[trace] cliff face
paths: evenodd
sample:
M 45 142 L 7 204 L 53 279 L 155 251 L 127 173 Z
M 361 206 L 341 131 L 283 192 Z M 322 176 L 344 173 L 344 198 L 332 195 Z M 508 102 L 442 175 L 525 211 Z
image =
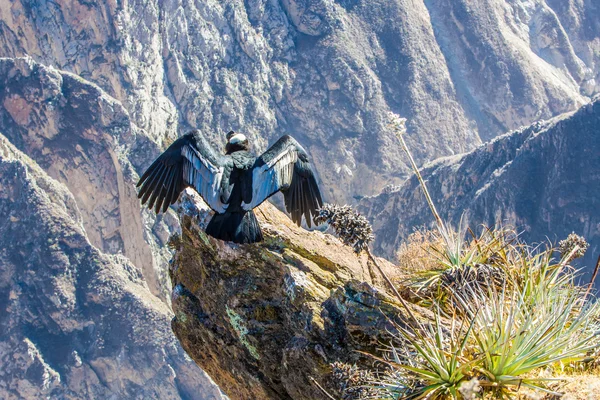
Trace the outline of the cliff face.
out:
M 584 262 L 589 272 L 593 268 L 600 249 L 600 170 L 600 100 L 596 100 L 576 112 L 533 125 L 500 137 L 468 154 L 438 160 L 425 166 L 422 172 L 440 215 L 457 226 L 462 217 L 474 229 L 479 223 L 492 226 L 496 223 L 508 224 L 523 232 L 523 238 L 530 242 L 543 242 L 548 238 L 554 242 L 564 238 L 573 231 L 585 237 L 591 244 Z M 392 257 L 402 241 L 418 226 L 431 226 L 433 220 L 416 178 L 412 177 L 400 186 L 374 197 L 363 198 L 359 207 L 373 222 L 376 238 L 376 249 L 381 254 Z
M 420 160 L 466 151 L 501 132 L 576 108 L 599 90 L 600 18 L 594 0 L 503 0 L 383 1 L 361 0 L 236 0 L 214 1 L 165 0 L 36 2 L 18 0 L 0 3 L 0 130 L 17 150 L 30 157 L 26 167 L 36 164 L 57 182 L 63 196 L 57 196 L 38 179 L 39 193 L 72 213 L 74 221 L 64 220 L 66 230 L 74 222 L 91 250 L 83 256 L 102 254 L 141 278 L 136 287 L 147 302 L 170 302 L 167 239 L 179 226 L 172 212 L 158 218 L 139 208 L 133 185 L 138 175 L 168 142 L 191 126 L 212 135 L 214 146 L 223 146 L 223 132 L 233 128 L 248 133 L 258 152 L 286 131 L 298 137 L 314 158 L 328 201 L 348 201 L 355 195 L 375 193 L 387 183 L 399 183 L 408 172 L 395 139 L 385 132 L 385 113 L 390 110 L 409 118 L 408 140 Z M 53 360 L 43 376 L 60 375 L 59 391 L 76 382 L 103 397 L 107 389 L 124 397 L 133 396 L 118 374 L 105 373 L 99 386 L 94 374 L 66 382 L 70 370 L 61 371 Z M 128 305 L 129 297 L 118 297 L 120 304 L 86 313 L 86 319 L 110 324 L 110 317 L 122 321 L 122 330 L 142 326 L 149 336 L 163 337 L 163 319 L 127 323 L 120 316 L 144 310 Z M 3 338 L 7 355 L 28 338 L 30 354 L 51 354 L 51 345 L 42 348 L 44 336 L 27 337 L 31 325 L 13 323 Z M 18 373 L 3 375 L 0 385 L 27 388 L 35 398 L 48 387 L 43 380 L 31 385 L 24 365 Z M 282 370 L 276 370 L 255 390 L 267 393 L 296 393 Z M 189 396 L 185 385 L 195 388 L 199 371 L 174 368 L 181 397 Z M 40 259 L 29 264 L 29 270 L 46 277 L 40 286 L 65 273 Z M 19 286 L 22 278 L 13 261 L 2 261 L 3 288 Z M 131 373 L 139 387 L 159 388 L 152 371 L 141 368 L 144 377 Z M 13 244 L 1 253 L 2 260 L 19 260 L 25 253 Z M 55 304 L 52 290 L 36 292 L 37 304 Z M 4 209 L 22 214 L 27 203 L 9 202 Z M 62 234 L 60 224 L 43 234 L 55 242 Z M 72 280 L 70 290 L 87 292 L 87 281 Z M 103 360 L 107 365 L 121 365 L 118 352 Z M 37 313 L 41 306 L 33 305 L 14 318 Z M 66 343 L 78 343 L 74 336 L 55 334 Z M 38 229 L 28 221 L 18 235 Z M 320 341 L 317 333 L 302 333 L 307 340 Z M 0 179 L 13 179 L 12 169 L 5 169 Z M 38 329 L 59 332 L 53 322 Z M 96 331 L 98 343 L 112 331 Z M 19 221 L 2 221 L 17 232 Z M 259 365 L 248 376 L 267 374 Z M 11 289 L 0 298 L 15 301 Z M 13 320 L 12 312 L 3 312 L 3 321 Z M 160 390 L 172 390 L 170 377 Z M 234 357 L 236 368 L 249 369 Z M 76 270 L 86 270 L 86 264 L 80 260 Z M 327 349 L 327 361 L 338 357 Z M 373 204 L 373 215 L 384 207 Z M 362 280 L 362 272 L 347 275 Z M 336 286 L 347 287 L 341 277 Z M 395 238 L 395 229 L 385 233 Z
M 88 238 L 93 245 L 110 254 L 122 254 L 144 271 L 144 277 L 153 293 L 168 299 L 164 267 L 170 256 L 163 245 L 170 229 L 161 219 L 154 223 L 154 217 L 141 211 L 134 186 L 136 165 L 157 153 L 158 149 L 145 134 L 133 125 L 122 105 L 95 85 L 71 74 L 38 64 L 29 58 L 0 59 L 0 119 L 4 133 L 8 140 L 33 159 L 52 177 L 64 184 L 73 195 L 80 211 Z
M 246 245 L 234 245 L 215 240 L 204 233 L 207 211 L 189 196 L 182 201 L 182 235 L 171 242 L 176 251 L 170 271 L 173 287 L 173 330 L 188 354 L 210 375 L 226 394 L 235 399 L 327 399 L 315 381 L 332 393 L 337 393 L 332 379 L 330 362 L 340 361 L 363 366 L 372 365 L 373 360 L 356 351 L 373 352 L 389 339 L 386 332 L 394 331 L 390 321 L 403 325 L 409 320 L 405 311 L 394 300 L 378 287 L 379 277 L 373 273 L 364 253 L 360 258 L 333 236 L 316 231 L 308 232 L 295 226 L 288 218 L 268 203 L 259 207 L 257 215 L 265 234 L 265 243 Z M 390 275 L 398 272 L 384 260 L 380 260 Z M 420 311 L 415 307 L 412 311 L 418 316 Z
M 346 200 L 355 194 L 372 194 L 389 182 L 398 182 L 407 173 L 404 162 L 397 159 L 397 142 L 385 132 L 384 112 L 391 110 L 409 119 L 409 140 L 421 160 L 465 151 L 498 134 L 576 108 L 599 89 L 600 19 L 594 0 L 496 0 L 390 1 L 342 0 L 227 1 L 145 0 L 104 2 L 71 0 L 36 4 L 25 1 L 6 2 L 0 9 L 0 54 L 11 57 L 29 55 L 37 61 L 76 74 L 95 83 L 123 104 L 135 125 L 158 143 L 192 126 L 214 135 L 215 143 L 221 145 L 223 132 L 231 128 L 247 132 L 259 151 L 285 130 L 300 137 L 314 156 L 330 200 Z
M 60 398 L 65 399 L 150 398 L 172 399 L 187 398 L 217 399 L 221 397 L 204 373 L 189 360 L 169 330 L 169 321 L 172 315 L 167 305 L 151 294 L 140 271 L 126 257 L 106 254 L 91 244 L 84 228 L 84 219 L 73 196 L 66 187 L 50 177 L 31 159 L 20 152 L 0 134 L 0 276 L 0 399 Z

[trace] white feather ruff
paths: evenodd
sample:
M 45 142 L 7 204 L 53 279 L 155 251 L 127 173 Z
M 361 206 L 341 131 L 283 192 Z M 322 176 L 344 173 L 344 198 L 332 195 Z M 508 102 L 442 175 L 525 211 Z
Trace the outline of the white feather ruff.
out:
M 236 134 L 232 136 L 229 140 L 229 143 L 232 144 L 242 143 L 246 141 L 248 141 L 247 140 L 246 136 L 240 133 L 236 133 Z

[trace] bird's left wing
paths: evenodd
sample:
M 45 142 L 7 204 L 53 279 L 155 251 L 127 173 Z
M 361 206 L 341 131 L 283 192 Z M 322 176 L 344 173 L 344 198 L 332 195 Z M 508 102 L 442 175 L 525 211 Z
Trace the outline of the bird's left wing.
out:
M 244 210 L 251 210 L 279 191 L 283 193 L 287 211 L 291 214 L 293 221 L 299 225 L 304 217 L 309 228 L 318 210 L 323 204 L 322 197 L 310 161 L 306 152 L 298 142 L 290 136 L 286 135 L 281 138 L 271 147 L 257 159 L 252 171 L 252 199 L 250 203 L 242 203 Z
M 151 210 L 155 206 L 155 212 L 165 212 L 169 206 L 175 202 L 185 187 L 193 187 L 213 210 L 219 213 L 224 213 L 227 207 L 223 188 L 225 180 L 224 175 L 231 170 L 231 159 L 215 152 L 211 145 L 203 138 L 199 131 L 193 131 L 176 140 L 170 147 L 157 158 L 139 180 L 137 186 L 141 188 L 138 195 L 144 205 L 149 200 L 148 206 Z

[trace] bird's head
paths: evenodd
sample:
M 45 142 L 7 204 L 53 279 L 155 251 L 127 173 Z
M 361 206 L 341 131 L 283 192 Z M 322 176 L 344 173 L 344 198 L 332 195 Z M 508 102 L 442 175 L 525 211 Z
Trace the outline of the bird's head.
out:
M 237 151 L 243 150 L 248 151 L 249 149 L 249 144 L 248 140 L 246 136 L 240 133 L 234 131 L 230 131 L 227 135 L 227 142 L 225 150 L 227 155 Z

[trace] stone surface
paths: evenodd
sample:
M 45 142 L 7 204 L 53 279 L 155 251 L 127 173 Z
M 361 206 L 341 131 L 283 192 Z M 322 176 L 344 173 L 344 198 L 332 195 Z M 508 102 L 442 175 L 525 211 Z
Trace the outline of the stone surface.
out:
M 359 256 L 333 236 L 318 231 L 308 232 L 294 225 L 287 217 L 267 203 L 259 207 L 257 215 L 265 234 L 265 242 L 251 245 L 234 245 L 213 239 L 203 232 L 207 211 L 191 198 L 186 198 L 182 208 L 182 235 L 171 241 L 176 250 L 170 272 L 173 285 L 173 330 L 188 354 L 210 375 L 226 394 L 235 399 L 327 399 L 314 381 L 331 393 L 336 393 L 332 384 L 330 363 L 341 361 L 365 367 L 371 365 L 374 360 L 358 352 L 374 352 L 389 340 L 388 332 L 394 332 L 393 322 L 405 326 L 410 321 L 405 310 L 380 287 L 380 281 L 364 253 Z M 389 275 L 395 277 L 398 270 L 384 260 L 378 260 Z M 415 315 L 433 317 L 415 306 L 411 307 Z
M 544 242 L 548 239 L 556 243 L 573 231 L 585 237 L 590 244 L 585 259 L 579 263 L 588 273 L 592 272 L 600 250 L 600 126 L 600 98 L 575 112 L 529 126 L 500 137 L 464 155 L 440 159 L 426 165 L 421 171 L 441 217 L 457 227 L 461 219 L 476 230 L 481 223 L 490 226 L 499 223 L 515 227 L 527 242 Z M 380 254 L 393 258 L 401 242 L 418 226 L 433 226 L 433 219 L 415 176 L 403 184 L 377 196 L 364 198 L 359 207 L 373 223 L 376 239 L 375 249 Z
M 223 133 L 231 128 L 245 130 L 260 151 L 286 130 L 299 138 L 313 155 L 329 201 L 349 201 L 353 196 L 373 194 L 389 183 L 400 183 L 408 172 L 395 139 L 385 131 L 384 113 L 391 110 L 409 119 L 408 139 L 420 161 L 466 151 L 499 134 L 577 108 L 600 89 L 600 14 L 594 0 L 383 0 L 246 0 L 205 1 L 169 0 L 28 2 L 19 0 L 0 5 L 0 54 L 10 57 L 30 55 L 35 61 L 74 73 L 95 83 L 124 105 L 135 125 L 158 143 L 169 141 L 189 127 L 201 128 L 221 146 Z
M 185 354 L 170 330 L 171 311 L 163 301 L 151 294 L 140 269 L 123 256 L 106 254 L 91 244 L 84 228 L 84 219 L 73 196 L 64 185 L 51 178 L 31 159 L 12 146 L 4 136 L 0 135 L 0 268 L 0 392 L 1 399 L 26 399 L 49 398 L 72 399 L 146 398 L 175 399 L 221 399 L 219 391 L 208 378 Z
M 74 75 L 35 63 L 31 58 L 0 59 L 0 118 L 2 129 L 10 142 L 33 159 L 52 177 L 64 184 L 73 195 L 83 218 L 83 225 L 92 244 L 108 254 L 123 254 L 144 272 L 144 277 L 151 291 L 164 298 L 168 298 L 169 287 L 165 274 L 165 266 L 170 256 L 163 243 L 172 228 L 167 225 L 168 217 L 156 219 L 152 214 L 141 210 L 135 188 L 137 165 L 158 153 L 158 148 L 147 136 L 131 122 L 128 113 L 119 102 L 109 96 L 97 86 Z M 173 218 L 171 225 L 177 223 Z

